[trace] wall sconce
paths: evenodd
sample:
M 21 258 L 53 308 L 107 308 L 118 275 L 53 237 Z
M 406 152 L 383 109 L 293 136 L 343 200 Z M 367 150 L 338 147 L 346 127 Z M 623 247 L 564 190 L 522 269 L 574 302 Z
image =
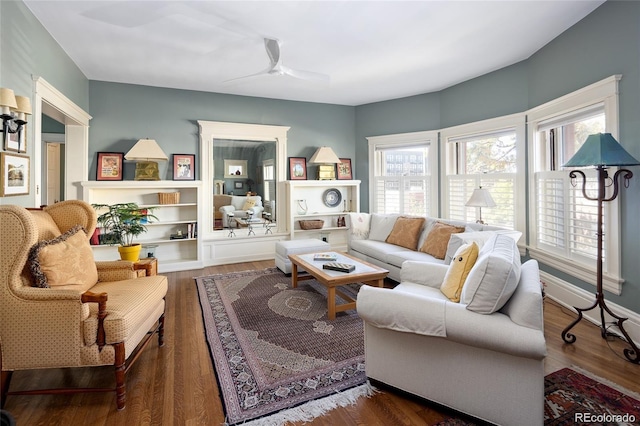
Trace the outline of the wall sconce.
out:
M 338 157 L 330 147 L 323 146 L 317 149 L 317 150 L 308 162 L 311 164 L 318 164 L 317 179 L 320 180 L 336 180 L 335 168 L 335 164 L 342 163 Z
M 496 204 L 488 190 L 484 189 L 480 186 L 480 187 L 474 190 L 471 196 L 465 205 L 469 207 L 479 207 L 479 218 L 476 222 L 480 224 L 486 224 L 482 219 L 481 211 L 482 207 L 495 207 Z
M 134 180 L 160 180 L 159 174 L 159 170 L 157 161 L 168 161 L 168 157 L 159 146 L 155 140 L 151 139 L 140 139 L 127 153 L 124 158 L 127 160 L 132 160 L 137 162 Z
M 0 88 L 0 103 L 1 117 L 3 121 L 2 127 L 3 135 L 9 133 L 16 133 L 20 134 L 24 125 L 27 123 L 26 116 L 32 114 L 30 99 L 24 96 L 15 96 L 14 91 L 6 88 Z M 19 145 L 19 151 L 21 148 Z

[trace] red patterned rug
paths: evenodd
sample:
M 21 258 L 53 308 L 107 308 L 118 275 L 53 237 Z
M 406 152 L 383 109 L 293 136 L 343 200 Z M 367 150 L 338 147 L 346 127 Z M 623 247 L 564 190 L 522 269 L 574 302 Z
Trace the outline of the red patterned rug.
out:
M 370 394 L 372 390 L 366 383 L 364 364 L 363 325 L 355 310 L 339 313 L 334 321 L 327 320 L 326 288 L 313 279 L 300 282 L 297 289 L 291 289 L 291 280 L 275 267 L 270 269 L 195 278 L 202 308 L 206 335 L 223 399 L 227 424 L 236 424 L 263 417 L 271 424 L 281 423 L 273 414 L 279 411 L 281 419 L 308 421 L 335 407 L 354 403 L 358 397 Z M 345 293 L 355 297 L 359 285 L 344 286 Z
M 595 425 L 640 425 L 640 401 L 632 396 L 632 392 L 622 389 L 618 390 L 599 381 L 569 368 L 565 368 L 545 376 L 545 391 L 544 426 L 557 426 L 586 424 Z M 471 426 L 481 424 L 458 418 L 454 416 L 436 424 L 436 426 Z
M 545 425 L 604 424 L 609 425 L 637 425 L 640 420 L 640 401 L 630 395 L 628 391 L 617 390 L 585 375 L 568 368 L 565 368 L 545 376 Z

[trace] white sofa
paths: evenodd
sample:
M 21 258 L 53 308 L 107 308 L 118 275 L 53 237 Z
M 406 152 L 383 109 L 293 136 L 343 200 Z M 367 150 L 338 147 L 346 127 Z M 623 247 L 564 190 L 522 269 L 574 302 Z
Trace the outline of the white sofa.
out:
M 352 255 L 389 270 L 389 278 L 400 282 L 400 272 L 403 262 L 409 260 L 435 263 L 440 264 L 448 264 L 457 247 L 466 242 L 474 240 L 480 243 L 489 238 L 492 234 L 484 236 L 478 232 L 493 231 L 509 235 L 517 241 L 521 237 L 521 232 L 508 230 L 499 227 L 474 223 L 427 217 L 419 237 L 417 246 L 411 249 L 392 244 L 385 241 L 391 232 L 397 219 L 402 216 L 398 214 L 387 214 L 349 213 L 347 217 L 348 239 L 348 252 Z M 464 233 L 453 236 L 445 259 L 438 259 L 429 254 L 419 251 L 432 228 L 437 221 L 466 228 Z
M 229 228 L 228 214 L 233 213 L 236 218 L 242 218 L 246 217 L 246 211 L 252 211 L 253 213 L 252 218 L 261 218 L 264 209 L 261 196 L 257 195 L 253 196 L 240 196 L 232 195 L 231 197 L 230 205 L 221 206 L 219 210 L 222 214 L 222 224 L 224 228 Z M 248 208 L 244 208 L 248 200 L 255 201 L 255 206 Z
M 406 261 L 402 266 L 400 284 L 392 290 L 363 286 L 358 294 L 357 309 L 365 324 L 365 362 L 367 377 L 484 420 L 501 425 L 538 426 L 543 424 L 544 408 L 544 362 L 546 347 L 543 330 L 542 296 L 537 261 L 530 260 L 521 266 L 516 244 L 509 236 L 495 235 L 481 248 L 476 261 L 465 281 L 459 303 L 451 302 L 439 289 L 450 266 L 431 262 Z

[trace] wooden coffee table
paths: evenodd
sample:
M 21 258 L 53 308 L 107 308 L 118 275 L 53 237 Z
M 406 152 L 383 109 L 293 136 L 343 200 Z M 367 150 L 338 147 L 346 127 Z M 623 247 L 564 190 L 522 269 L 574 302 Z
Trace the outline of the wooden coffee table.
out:
M 344 285 L 354 283 L 361 283 L 379 287 L 383 287 L 384 279 L 388 274 L 389 271 L 344 253 L 328 252 L 336 254 L 337 258 L 336 262 L 353 264 L 357 268 L 353 271 L 348 273 L 322 269 L 322 265 L 327 262 L 323 261 L 313 261 L 314 253 L 306 254 L 296 254 L 288 256 L 292 264 L 292 287 L 296 288 L 299 281 L 314 278 L 328 289 L 327 299 L 328 313 L 328 319 L 333 320 L 336 316 L 336 312 L 340 312 L 356 308 L 356 301 L 342 292 L 337 287 Z M 343 299 L 349 301 L 344 304 L 336 305 L 336 294 L 340 295 Z M 305 270 L 309 274 L 299 275 L 298 268 Z

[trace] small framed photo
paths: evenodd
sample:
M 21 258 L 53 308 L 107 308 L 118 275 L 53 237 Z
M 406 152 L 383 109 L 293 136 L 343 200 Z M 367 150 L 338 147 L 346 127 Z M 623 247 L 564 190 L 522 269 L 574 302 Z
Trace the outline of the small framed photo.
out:
M 239 181 L 235 181 L 237 182 L 234 182 L 234 188 L 237 189 L 242 189 L 243 187 L 243 182 Z
M 123 165 L 124 153 L 120 152 L 97 152 L 97 165 L 96 180 L 101 181 L 116 181 L 123 180 Z
M 7 127 L 4 128 L 4 150 L 9 151 L 24 153 L 26 153 L 27 148 L 26 145 L 26 124 L 18 131 L 14 133 L 9 132 Z
M 0 167 L 1 171 L 0 180 L 0 196 L 29 195 L 29 181 L 30 171 L 29 166 L 30 158 L 27 156 L 2 152 L 0 155 Z
M 351 160 L 350 158 L 340 158 L 341 163 L 337 163 L 337 180 L 349 180 L 353 179 Z
M 307 178 L 306 157 L 289 157 L 289 176 L 290 180 L 306 180 Z
M 195 180 L 195 155 L 191 154 L 173 154 L 173 180 Z

